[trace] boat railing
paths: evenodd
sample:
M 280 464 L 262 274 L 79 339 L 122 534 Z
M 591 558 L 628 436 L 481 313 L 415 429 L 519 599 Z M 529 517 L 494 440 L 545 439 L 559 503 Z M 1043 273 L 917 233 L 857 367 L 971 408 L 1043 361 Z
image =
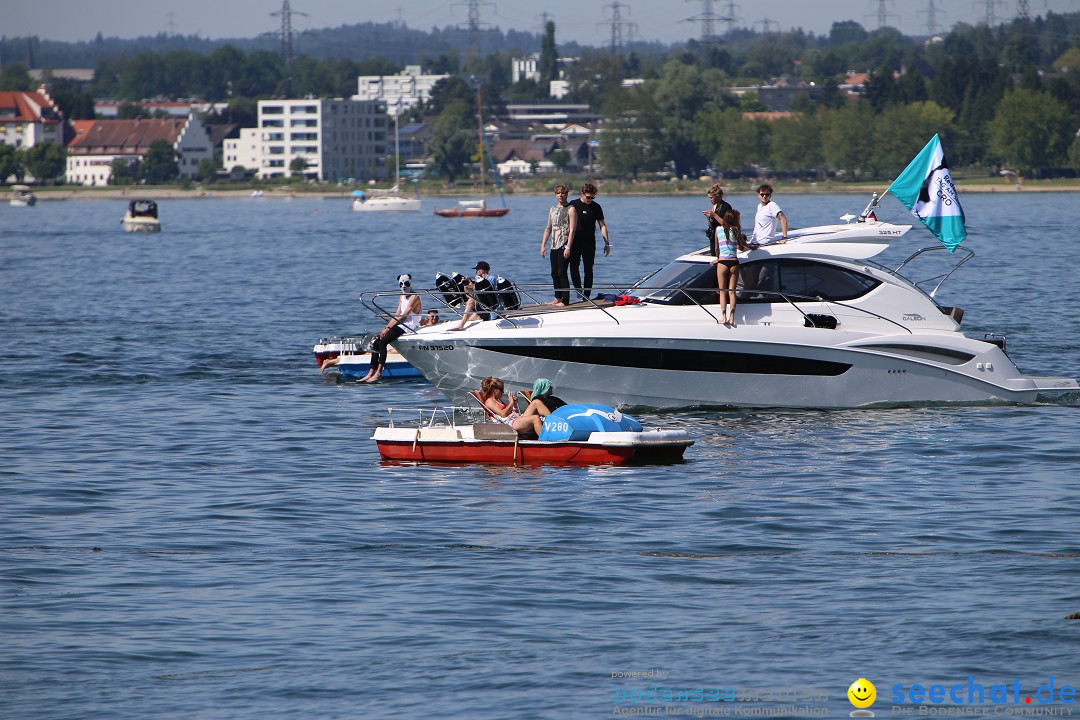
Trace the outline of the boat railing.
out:
M 395 410 L 402 414 L 407 413 L 411 414 L 416 413 L 416 426 L 418 430 L 425 427 L 435 427 L 437 418 L 441 417 L 449 427 L 457 428 L 459 415 L 464 417 L 464 424 L 474 424 L 474 418 L 478 418 L 481 414 L 477 408 L 458 406 L 445 406 L 436 408 L 399 408 L 387 407 L 390 428 L 397 427 L 394 414 Z M 413 418 L 400 421 L 409 424 L 404 427 L 412 427 Z
M 901 274 L 901 270 L 910 263 L 926 253 L 944 251 L 949 250 L 943 245 L 936 245 L 918 249 L 902 262 L 893 270 L 889 270 L 892 274 L 905 279 L 916 287 L 926 292 L 930 298 L 934 298 L 936 293 L 943 283 L 962 265 L 969 261 L 976 254 L 967 247 L 961 245 L 956 247 L 953 252 L 961 253 L 951 267 L 943 273 L 918 281 L 907 278 Z M 936 285 L 928 292 L 922 287 L 936 281 Z
M 597 309 L 619 326 L 620 322 L 609 310 L 613 305 L 608 299 L 627 295 L 625 286 L 594 284 L 592 296 L 573 308 L 552 306 L 535 299 L 533 292 L 545 297 L 552 292 L 549 284 L 533 285 L 514 285 L 514 291 L 534 304 L 510 310 L 497 307 L 482 307 L 478 304 L 473 312 L 496 317 L 516 328 L 527 326 L 523 319 L 534 318 L 538 314 Z M 816 295 L 802 295 L 752 288 L 745 288 L 735 291 L 743 302 L 749 294 L 757 300 L 772 298 L 787 304 L 802 316 L 808 327 L 820 327 L 819 323 L 797 303 L 815 302 L 838 307 L 869 316 L 895 326 L 910 334 L 911 330 L 897 321 L 862 307 Z M 685 304 L 696 306 L 720 326 L 723 322 L 700 298 L 705 295 L 715 295 L 718 291 L 713 288 L 690 288 L 663 286 L 647 286 L 638 284 L 633 287 L 634 293 L 666 292 L 669 298 L 682 297 L 689 301 Z M 434 289 L 414 289 L 421 296 L 424 307 L 450 311 L 456 319 L 465 314 L 465 303 L 470 294 L 462 292 L 445 292 Z M 388 321 L 396 312 L 383 307 L 380 302 L 391 298 L 396 305 L 401 291 L 369 291 L 361 294 L 360 302 L 378 317 Z M 475 296 L 490 296 L 495 299 L 506 291 L 474 291 Z M 645 304 L 672 304 L 647 298 L 638 301 Z M 457 296 L 457 301 L 451 304 L 446 301 L 446 296 Z M 406 327 L 406 333 L 417 332 Z M 447 319 L 440 318 L 440 323 Z

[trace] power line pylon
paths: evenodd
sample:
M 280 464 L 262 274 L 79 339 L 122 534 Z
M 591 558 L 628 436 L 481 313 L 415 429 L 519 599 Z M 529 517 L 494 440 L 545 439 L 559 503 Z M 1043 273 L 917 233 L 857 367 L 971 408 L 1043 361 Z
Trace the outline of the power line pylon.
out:
M 275 36 L 280 38 L 281 44 L 281 53 L 287 68 L 291 68 L 293 57 L 293 41 L 294 33 L 291 20 L 293 15 L 307 16 L 307 13 L 291 9 L 289 0 L 283 0 L 282 9 L 269 14 L 274 17 L 281 17 L 280 29 L 261 34 L 264 36 Z
M 925 26 L 927 34 L 932 36 L 938 34 L 942 29 L 938 21 L 938 15 L 948 15 L 944 10 L 935 6 L 935 0 L 928 0 L 928 5 L 926 9 L 919 12 L 926 15 L 926 21 Z
M 604 6 L 604 10 L 611 9 L 610 19 L 596 25 L 609 25 L 611 30 L 611 38 L 610 45 L 612 54 L 619 53 L 625 43 L 632 38 L 637 29 L 637 24 L 632 22 L 623 20 L 621 12 L 624 7 L 629 12 L 629 5 L 616 1 Z M 626 31 L 625 36 L 623 31 L 625 27 Z
M 888 10 L 887 5 L 892 0 L 871 0 L 872 4 L 876 1 L 877 8 L 876 12 L 868 16 L 877 18 L 877 25 L 878 29 L 889 26 L 889 17 L 896 18 L 898 22 L 901 16 Z
M 462 2 L 453 3 L 451 7 L 465 6 L 467 10 L 467 20 L 463 23 L 458 23 L 457 27 L 467 29 L 469 37 L 469 53 L 475 56 L 479 54 L 480 31 L 484 27 L 489 27 L 490 23 L 485 22 L 480 19 L 480 6 L 486 6 L 495 7 L 495 3 L 484 0 L 466 0 Z
M 978 0 L 975 5 L 985 5 L 985 21 L 988 26 L 991 27 L 997 24 L 999 19 L 995 9 L 1005 5 L 1004 0 Z
M 726 8 L 723 14 L 725 16 L 720 20 L 725 23 L 727 27 L 725 32 L 730 33 L 734 28 L 736 21 L 744 19 L 738 14 L 739 5 L 732 0 L 728 0 L 726 4 Z
M 779 32 L 780 28 L 779 23 L 780 22 L 765 18 L 754 23 L 755 29 L 758 25 L 762 25 L 762 34 L 767 34 L 771 32 Z M 771 30 L 769 29 L 775 25 L 776 30 Z
M 685 19 L 679 22 L 692 22 L 701 24 L 701 32 L 700 39 L 701 43 L 706 44 L 716 42 L 715 23 L 722 22 L 727 19 L 713 12 L 713 0 L 684 0 L 687 2 L 700 2 L 702 5 L 702 12 L 695 16 Z

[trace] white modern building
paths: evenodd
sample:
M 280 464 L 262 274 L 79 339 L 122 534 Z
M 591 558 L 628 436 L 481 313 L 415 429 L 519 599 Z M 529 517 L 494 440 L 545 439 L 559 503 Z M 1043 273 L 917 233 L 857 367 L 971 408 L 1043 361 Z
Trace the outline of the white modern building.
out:
M 388 118 L 385 103 L 377 100 L 335 99 L 314 99 L 264 100 L 258 102 L 258 173 L 261 178 L 288 177 L 294 174 L 291 167 L 295 158 L 303 158 L 307 164 L 304 175 L 322 180 L 361 179 L 381 179 L 387 177 L 386 160 L 391 151 L 387 141 Z
M 447 74 L 423 74 L 420 65 L 408 65 L 401 74 L 388 76 L 358 76 L 358 92 L 354 99 L 359 100 L 379 100 L 384 102 L 391 116 L 395 116 L 399 109 L 410 109 L 430 99 L 432 89 L 438 81 L 452 77 Z
M 238 166 L 242 166 L 247 170 L 257 170 L 260 166 L 261 160 L 259 136 L 260 128 L 241 128 L 239 139 L 225 139 L 222 144 L 223 150 L 222 154 L 223 168 L 229 171 Z

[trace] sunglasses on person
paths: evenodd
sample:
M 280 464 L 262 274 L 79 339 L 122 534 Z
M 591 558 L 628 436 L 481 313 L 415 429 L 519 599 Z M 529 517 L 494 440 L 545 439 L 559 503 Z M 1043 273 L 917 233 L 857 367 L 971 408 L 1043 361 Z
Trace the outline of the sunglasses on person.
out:
M 584 197 L 584 198 L 591 201 L 591 200 L 595 199 L 596 195 L 594 194 L 587 194 L 582 196 Z
M 766 192 L 759 192 L 758 194 L 762 197 L 771 197 L 772 193 Z

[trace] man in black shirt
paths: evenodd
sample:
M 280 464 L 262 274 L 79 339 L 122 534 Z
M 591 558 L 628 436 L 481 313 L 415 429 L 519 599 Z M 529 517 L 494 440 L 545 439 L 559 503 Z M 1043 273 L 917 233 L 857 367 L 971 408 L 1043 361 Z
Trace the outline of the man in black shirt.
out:
M 593 266 L 596 249 L 596 228 L 599 224 L 604 242 L 604 254 L 609 256 L 611 245 L 602 207 L 594 201 L 597 191 L 597 187 L 589 182 L 582 186 L 580 198 L 570 202 L 568 239 L 563 256 L 569 260 L 569 269 L 572 283 L 584 299 L 588 299 L 592 290 L 593 276 Z M 579 261 L 583 261 L 584 269 L 584 288 L 580 274 Z

